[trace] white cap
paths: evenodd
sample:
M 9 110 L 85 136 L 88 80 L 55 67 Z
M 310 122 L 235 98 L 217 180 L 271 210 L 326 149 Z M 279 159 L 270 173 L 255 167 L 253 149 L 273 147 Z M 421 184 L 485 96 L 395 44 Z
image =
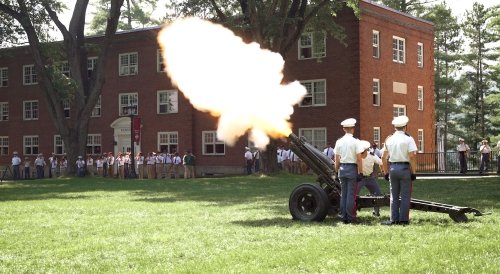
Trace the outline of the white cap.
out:
M 460 141 L 464 141 L 464 139 L 462 138 L 457 139 Z
M 409 121 L 409 118 L 407 116 L 403 115 L 404 116 L 399 116 L 394 118 L 392 122 L 392 124 L 396 127 L 401 127 L 406 126 Z
M 245 147 L 245 150 L 250 150 L 250 148 L 249 147 Z
M 369 142 L 365 140 L 361 140 L 360 143 L 362 148 L 365 150 L 369 149 L 371 146 L 370 142 Z
M 13 155 L 17 155 L 18 153 L 19 152 L 15 151 L 14 150 Z
M 341 122 L 341 124 L 344 128 L 348 128 L 355 127 L 356 121 L 357 120 L 353 118 L 349 118 Z

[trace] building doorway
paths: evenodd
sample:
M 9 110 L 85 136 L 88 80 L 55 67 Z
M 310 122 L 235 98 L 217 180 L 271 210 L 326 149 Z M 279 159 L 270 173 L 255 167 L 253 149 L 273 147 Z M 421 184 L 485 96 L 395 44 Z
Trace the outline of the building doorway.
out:
M 131 119 L 128 117 L 122 117 L 117 119 L 111 123 L 110 127 L 114 129 L 114 134 L 113 132 L 115 146 L 113 152 L 115 156 L 120 152 L 124 153 L 126 152 L 130 152 L 131 146 Z M 138 145 L 134 143 L 135 146 L 134 149 L 135 152 L 141 151 L 140 148 L 140 144 Z

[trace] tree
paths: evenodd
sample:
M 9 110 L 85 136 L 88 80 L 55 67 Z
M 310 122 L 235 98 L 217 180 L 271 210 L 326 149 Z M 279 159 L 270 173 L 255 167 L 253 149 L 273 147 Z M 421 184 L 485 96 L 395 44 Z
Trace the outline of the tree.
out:
M 415 16 L 419 16 L 424 13 L 425 9 L 426 11 L 425 5 L 428 4 L 438 1 L 436 0 L 378 0 L 374 2 L 380 2 L 384 5 L 386 6 L 405 13 L 411 14 Z
M 68 29 L 60 20 L 57 14 L 64 7 L 60 2 L 53 0 L 18 0 L 16 1 L 0 2 L 0 17 L 2 21 L 2 28 L 6 27 L 5 22 L 19 31 L 10 35 L 12 40 L 16 40 L 14 34 L 21 35 L 27 38 L 35 66 L 39 86 L 47 102 L 50 115 L 55 126 L 64 141 L 69 163 L 75 163 L 78 155 L 85 155 L 89 118 L 99 98 L 104 82 L 104 77 L 108 50 L 115 34 L 123 0 L 112 0 L 108 13 L 104 37 L 99 44 L 91 45 L 86 43 L 84 35 L 86 12 L 89 0 L 77 0 L 74 9 Z M 50 23 L 54 24 L 63 37 L 63 42 L 47 44 L 43 44 L 45 35 L 43 31 Z M 89 78 L 87 66 L 87 56 L 90 46 L 97 51 L 98 57 L 97 64 Z M 60 62 L 67 60 L 71 73 L 69 78 L 63 75 L 58 68 Z M 69 101 L 74 111 L 69 120 L 65 116 L 63 105 L 64 101 Z M 74 165 L 70 164 L 68 168 L 70 172 L 74 171 Z M 60 52 L 59 56 L 53 52 Z
M 216 21 L 223 24 L 237 33 L 250 36 L 250 40 L 259 43 L 262 47 L 281 54 L 283 57 L 299 39 L 303 31 L 307 28 L 324 31 L 330 35 L 339 39 L 343 38 L 342 28 L 334 22 L 336 14 L 346 5 L 356 11 L 358 0 L 350 0 L 346 1 L 338 0 L 282 0 L 266 1 L 244 0 L 235 1 L 225 0 L 212 0 L 208 1 L 192 0 L 185 0 L 181 1 L 172 1 L 167 7 L 168 12 L 166 20 L 184 16 L 196 16 Z M 278 171 L 276 158 L 277 140 L 272 139 L 262 156 L 265 172 L 274 173 Z
M 494 43 L 498 41 L 499 36 L 495 29 L 491 27 L 492 21 L 499 16 L 496 12 L 499 7 L 485 8 L 483 4 L 474 3 L 472 10 L 466 12 L 466 19 L 463 25 L 464 36 L 469 40 L 469 45 L 470 49 L 469 53 L 464 55 L 464 64 L 473 70 L 466 73 L 465 78 L 470 84 L 470 89 L 464 98 L 463 105 L 465 115 L 462 121 L 465 129 L 473 134 L 472 138 L 477 141 L 488 136 L 490 134 L 489 130 L 492 126 L 489 116 L 493 108 L 484 100 L 487 96 L 493 93 L 492 82 L 494 76 L 491 64 L 498 61 L 498 55 Z
M 130 30 L 138 27 L 153 26 L 159 25 L 160 21 L 156 20 L 151 17 L 152 13 L 156 7 L 157 1 L 153 0 L 126 0 L 121 12 L 122 16 L 118 24 L 118 30 Z M 92 33 L 104 33 L 106 24 L 107 16 L 110 5 L 109 0 L 99 0 L 94 5 L 96 11 L 91 15 L 93 16 L 89 27 Z
M 442 122 L 445 126 L 444 131 L 445 137 L 449 130 L 456 133 L 456 128 L 449 118 L 459 113 L 458 103 L 458 99 L 463 89 L 463 83 L 458 79 L 458 75 L 461 64 L 461 58 L 460 54 L 463 42 L 460 36 L 460 26 L 458 23 L 457 18 L 453 16 L 451 10 L 444 2 L 433 6 L 429 8 L 423 18 L 434 23 L 435 37 L 434 49 L 435 75 L 435 96 L 436 122 Z M 445 142 L 444 147 L 447 148 L 446 137 Z

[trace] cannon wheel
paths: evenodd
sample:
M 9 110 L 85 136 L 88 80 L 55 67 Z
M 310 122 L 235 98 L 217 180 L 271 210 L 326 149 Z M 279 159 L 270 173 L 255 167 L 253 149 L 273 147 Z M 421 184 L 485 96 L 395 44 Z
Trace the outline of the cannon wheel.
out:
M 296 187 L 292 192 L 289 199 L 289 209 L 292 216 L 294 220 L 307 221 L 323 221 L 327 215 L 330 202 L 326 193 L 318 184 L 305 183 Z

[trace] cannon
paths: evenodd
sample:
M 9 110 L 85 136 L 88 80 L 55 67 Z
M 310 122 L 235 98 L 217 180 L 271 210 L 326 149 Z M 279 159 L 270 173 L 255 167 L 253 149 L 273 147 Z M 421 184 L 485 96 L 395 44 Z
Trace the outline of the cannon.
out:
M 323 221 L 327 215 L 331 215 L 336 216 L 340 210 L 341 187 L 340 182 L 336 176 L 331 160 L 319 150 L 301 138 L 292 133 L 288 137 L 291 149 L 317 176 L 317 183 L 303 183 L 296 187 L 292 192 L 289 199 L 289 209 L 293 219 L 304 221 Z M 416 210 L 443 213 L 447 213 L 454 222 L 467 222 L 468 220 L 466 213 L 472 213 L 476 216 L 481 216 L 484 214 L 475 208 L 457 206 L 416 199 L 411 199 L 411 209 Z M 356 200 L 357 211 L 363 208 L 370 208 L 376 206 L 390 206 L 390 195 L 374 196 L 361 196 L 357 195 Z

